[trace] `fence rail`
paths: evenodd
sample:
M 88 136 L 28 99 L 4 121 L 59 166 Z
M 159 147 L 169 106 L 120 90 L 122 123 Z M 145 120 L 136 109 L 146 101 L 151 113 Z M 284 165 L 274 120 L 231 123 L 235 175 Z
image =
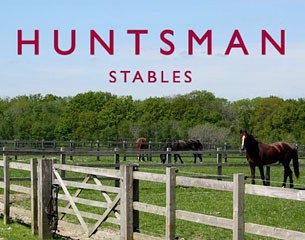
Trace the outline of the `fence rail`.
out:
M 23 149 L 42 150 L 56 150 L 58 151 L 62 148 L 69 150 L 89 150 L 104 151 L 108 150 L 111 151 L 115 148 L 119 148 L 123 151 L 131 151 L 135 149 L 136 141 L 124 141 L 126 140 L 118 141 L 104 141 L 100 140 L 92 141 L 82 141 L 70 140 L 66 141 L 48 140 L 21 140 L 17 139 L 11 140 L 6 140 L 0 139 L 0 148 L 12 149 L 19 150 Z M 203 142 L 203 150 L 206 151 L 210 150 L 214 152 L 217 148 L 221 148 L 225 152 L 230 153 L 231 151 L 235 152 L 239 149 L 239 145 L 234 144 L 220 143 Z M 153 151 L 164 150 L 164 146 L 166 146 L 167 142 L 155 141 L 148 141 L 148 149 Z M 297 144 L 298 148 L 299 154 L 303 156 L 305 155 L 305 144 Z
M 233 181 L 220 181 L 216 180 L 177 176 L 175 167 L 168 166 L 165 174 L 150 173 L 137 171 L 138 165 L 132 165 L 121 164 L 119 169 L 107 169 L 54 163 L 54 159 L 32 159 L 30 164 L 11 162 L 9 156 L 18 152 L 3 149 L 3 161 L 0 161 L 0 165 L 3 169 L 3 182 L 0 182 L 0 187 L 4 189 L 4 201 L 3 206 L 4 222 L 8 225 L 10 214 L 10 197 L 11 191 L 31 194 L 32 228 L 32 232 L 39 235 L 42 240 L 50 235 L 48 217 L 44 210 L 48 203 L 50 195 L 51 184 L 56 183 L 61 186 L 63 193 L 59 194 L 59 199 L 69 203 L 64 207 L 60 207 L 59 211 L 64 214 L 71 214 L 76 216 L 86 235 L 91 236 L 104 221 L 120 225 L 120 233 L 121 239 L 135 239 L 139 228 L 139 212 L 148 212 L 165 217 L 165 228 L 166 232 L 165 239 L 175 239 L 176 218 L 177 219 L 233 230 L 233 239 L 243 239 L 244 234 L 247 233 L 283 239 L 305 239 L 305 233 L 279 228 L 244 222 L 244 199 L 246 194 L 299 201 L 305 201 L 305 190 L 283 189 L 279 188 L 245 184 L 243 174 L 234 174 Z M 229 219 L 176 209 L 175 186 L 201 188 L 233 192 L 233 218 Z M 148 181 L 161 183 L 166 185 L 165 206 L 158 206 L 139 201 L 139 181 Z M 26 187 L 12 184 L 10 176 L 10 168 L 30 172 L 31 178 L 31 187 Z M 92 191 L 102 191 L 106 202 L 81 198 L 79 193 L 85 189 Z M 66 180 L 61 176 L 61 171 L 68 171 L 86 175 L 82 182 L 77 182 Z M 84 204 L 105 209 L 102 215 L 79 210 L 76 204 Z M 100 182 L 98 177 L 106 177 L 119 181 L 119 185 L 114 187 L 105 185 Z M 84 221 L 84 217 L 97 220 L 91 229 Z M 61 156 L 67 152 L 57 151 L 57 155 Z M 77 189 L 72 195 L 69 189 Z M 108 194 L 115 194 L 115 198 L 110 198 Z M 113 151 L 115 160 L 118 152 Z M 28 155 L 34 153 L 27 150 Z M 222 162 L 219 155 L 217 161 Z M 33 152 L 40 155 L 41 151 Z M 23 150 L 17 153 L 24 154 Z M 114 217 L 109 215 L 114 212 Z M 90 178 L 93 182 L 89 183 Z
M 64 147 L 71 150 L 76 149 L 95 149 L 99 150 L 112 149 L 118 147 L 124 149 L 134 149 L 136 141 L 103 141 L 99 140 L 93 141 L 79 141 L 71 140 L 67 141 L 45 140 L 22 140 L 16 139 L 14 140 L 0 140 L 0 147 L 5 147 L 11 149 L 20 149 L 24 148 L 39 149 L 58 149 Z M 158 150 L 163 149 L 167 142 L 155 141 L 148 141 L 149 149 L 154 150 Z M 211 143 L 203 143 L 204 149 L 216 149 L 219 144 Z M 223 143 L 224 147 L 229 148 L 232 146 Z

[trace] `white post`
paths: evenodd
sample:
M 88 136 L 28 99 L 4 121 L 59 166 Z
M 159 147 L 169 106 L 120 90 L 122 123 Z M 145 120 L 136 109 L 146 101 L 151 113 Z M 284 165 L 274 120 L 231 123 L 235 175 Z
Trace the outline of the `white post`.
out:
M 63 147 L 62 147 L 60 149 L 60 153 L 61 151 L 59 162 L 60 160 L 60 164 L 65 164 L 66 162 L 66 154 L 63 152 L 65 152 L 65 148 Z M 64 179 L 65 179 L 65 170 L 61 170 L 61 178 Z
M 166 168 L 166 239 L 169 240 L 174 240 L 175 238 L 175 224 L 176 216 L 175 197 L 176 175 L 175 171 L 177 170 L 174 168 Z
M 234 182 L 233 189 L 233 240 L 240 240 L 244 239 L 244 199 L 245 191 L 244 178 L 244 174 L 234 174 L 233 179 L 233 184 Z
M 166 150 L 166 160 L 169 165 L 173 164 L 172 163 L 171 153 L 171 149 L 169 146 Z
M 38 162 L 36 158 L 32 158 L 31 161 L 31 211 L 32 215 L 31 220 L 31 226 L 33 236 L 38 234 L 38 199 L 37 186 L 38 182 L 37 175 L 37 166 Z
M 222 176 L 221 178 L 222 174 L 222 150 L 221 148 L 217 148 L 217 174 L 218 178 L 216 179 L 221 180 L 222 180 Z
M 49 222 L 47 214 L 48 213 L 44 210 L 47 208 L 51 193 L 52 183 L 52 166 L 53 160 L 51 159 L 40 159 L 38 163 L 38 167 L 39 171 L 38 176 L 38 224 L 39 230 L 38 228 L 39 238 L 42 239 L 49 239 L 53 236 L 51 236 L 51 231 L 49 227 Z
M 3 154 L 3 165 L 4 163 L 3 169 L 4 187 L 4 224 L 9 224 L 10 214 L 10 183 L 9 164 L 9 156 L 4 153 Z M 3 148 L 3 152 L 6 150 L 4 146 Z
M 129 240 L 133 239 L 133 167 L 131 166 L 126 165 L 122 165 L 121 168 L 120 190 L 121 196 L 121 204 L 120 202 L 121 210 L 121 222 L 120 239 L 123 240 Z

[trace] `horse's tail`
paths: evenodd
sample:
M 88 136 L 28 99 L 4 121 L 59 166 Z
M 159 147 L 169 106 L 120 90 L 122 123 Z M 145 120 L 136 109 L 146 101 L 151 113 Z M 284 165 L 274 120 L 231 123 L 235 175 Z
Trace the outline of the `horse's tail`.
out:
M 293 150 L 293 166 L 295 175 L 298 179 L 300 173 L 299 172 L 299 167 L 298 156 L 298 152 L 296 148 L 294 149 Z

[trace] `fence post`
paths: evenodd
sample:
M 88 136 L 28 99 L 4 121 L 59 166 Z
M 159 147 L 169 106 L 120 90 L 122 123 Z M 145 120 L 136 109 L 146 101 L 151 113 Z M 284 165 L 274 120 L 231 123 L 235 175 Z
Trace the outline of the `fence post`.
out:
M 175 226 L 176 214 L 175 209 L 176 211 L 175 202 L 175 196 L 176 176 L 176 170 L 175 168 L 167 167 L 166 170 L 166 238 L 167 240 L 171 240 L 175 239 Z
M 126 141 L 124 139 L 122 142 L 123 159 L 123 161 L 126 161 L 126 149 L 127 149 L 126 145 Z
M 73 151 L 75 147 L 74 144 L 73 140 L 70 140 L 69 144 L 70 150 L 71 151 Z M 73 156 L 71 154 L 70 156 L 70 160 L 73 160 Z
M 234 174 L 233 179 L 233 240 L 239 240 L 244 239 L 244 199 L 245 191 L 244 178 L 244 174 Z
M 133 167 L 129 165 L 123 165 L 120 170 L 121 172 L 120 186 L 121 200 L 121 222 L 120 227 L 121 225 L 120 234 L 120 239 L 130 240 L 133 239 L 133 185 Z
M 52 236 L 49 224 L 48 216 L 46 211 L 44 210 L 47 208 L 50 197 L 52 185 L 52 174 L 53 176 L 52 166 L 53 160 L 51 159 L 40 159 L 38 162 L 38 170 L 39 168 L 38 177 L 38 224 L 39 228 L 38 230 L 40 239 L 51 239 Z
M 31 227 L 33 236 L 38 234 L 38 201 L 37 186 L 38 182 L 37 175 L 37 168 L 38 162 L 36 158 L 32 158 L 31 161 Z
M 225 143 L 224 146 L 224 161 L 226 164 L 227 160 L 227 143 Z
M 60 149 L 61 154 L 60 155 L 60 164 L 65 164 L 66 154 L 64 153 L 65 149 L 66 148 L 62 147 Z M 65 170 L 61 170 L 61 178 L 64 179 L 65 179 Z
M 114 159 L 115 169 L 118 170 L 120 169 L 119 163 L 120 164 L 119 148 L 115 147 L 117 148 L 114 148 Z M 120 187 L 120 183 L 119 180 L 115 179 L 115 187 Z
M 133 201 L 136 202 L 134 201 L 138 202 L 139 200 L 139 180 L 137 179 L 132 179 L 133 181 Z M 133 231 L 135 232 L 139 232 L 139 211 L 137 210 L 133 210 Z M 138 171 L 138 167 L 136 166 L 134 166 L 133 169 L 133 171 Z
M 168 147 L 166 150 L 166 160 L 170 166 L 172 164 L 171 155 L 171 148 Z
M 100 149 L 100 143 L 98 139 L 96 142 L 97 151 L 101 150 Z M 97 161 L 101 160 L 100 159 L 100 157 L 98 154 L 97 156 Z
M 16 139 L 14 139 L 14 147 L 15 151 L 19 146 L 18 145 L 18 140 Z M 15 160 L 19 159 L 18 158 L 17 154 L 16 156 L 15 154 Z
M 9 156 L 4 153 L 5 149 L 6 150 L 4 146 L 3 149 L 3 169 L 4 187 L 4 224 L 9 224 L 10 220 L 10 181 L 9 164 Z
M 152 161 L 152 157 L 151 150 L 152 150 L 151 145 L 152 144 L 150 140 L 148 144 L 148 152 L 149 150 L 148 159 L 150 161 Z
M 217 177 L 218 175 L 217 179 L 220 180 L 222 180 L 222 176 L 221 178 L 222 172 L 222 150 L 221 148 L 217 148 Z

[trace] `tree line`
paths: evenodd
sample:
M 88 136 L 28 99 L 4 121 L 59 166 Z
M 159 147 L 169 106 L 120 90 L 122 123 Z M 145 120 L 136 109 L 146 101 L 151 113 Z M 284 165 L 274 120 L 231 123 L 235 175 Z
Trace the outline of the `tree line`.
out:
M 39 94 L 0 99 L 0 139 L 45 140 L 87 140 L 118 141 L 122 140 L 133 141 L 138 137 L 144 136 L 152 141 L 167 141 L 171 139 L 185 139 L 192 138 L 211 143 L 222 143 L 237 144 L 239 140 L 239 129 L 246 129 L 263 142 L 270 142 L 282 140 L 301 144 L 305 142 L 305 99 L 291 99 L 285 100 L 281 98 L 272 96 L 263 98 L 245 99 L 231 102 L 223 98 L 219 98 L 207 91 L 194 91 L 187 94 L 164 97 L 152 97 L 142 100 L 135 100 L 130 96 L 119 96 L 106 92 L 90 92 L 78 94 L 72 97 L 60 97 L 49 94 L 44 96 Z

